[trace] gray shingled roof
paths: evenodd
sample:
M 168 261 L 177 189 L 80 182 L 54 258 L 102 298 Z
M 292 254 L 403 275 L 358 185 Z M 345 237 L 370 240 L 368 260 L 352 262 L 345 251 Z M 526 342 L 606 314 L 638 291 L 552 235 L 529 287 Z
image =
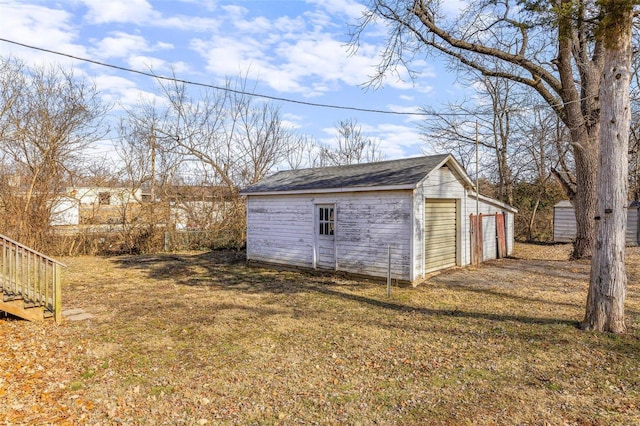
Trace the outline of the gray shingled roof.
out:
M 324 189 L 355 188 L 393 186 L 416 185 L 447 158 L 449 154 L 437 155 L 379 162 L 339 166 L 281 171 L 276 173 L 242 190 L 241 194 L 249 194 L 267 192 L 317 190 Z

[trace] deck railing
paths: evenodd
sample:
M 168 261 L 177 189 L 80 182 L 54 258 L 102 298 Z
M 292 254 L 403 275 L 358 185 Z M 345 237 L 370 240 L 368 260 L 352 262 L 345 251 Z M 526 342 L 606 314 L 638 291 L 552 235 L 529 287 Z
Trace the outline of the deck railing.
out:
M 0 235 L 1 254 L 0 259 L 0 289 L 4 300 L 23 300 L 25 308 L 43 308 L 45 313 L 54 316 L 56 322 L 60 323 L 62 319 L 62 293 L 61 268 L 67 266 L 60 262 L 21 244 L 1 234 Z

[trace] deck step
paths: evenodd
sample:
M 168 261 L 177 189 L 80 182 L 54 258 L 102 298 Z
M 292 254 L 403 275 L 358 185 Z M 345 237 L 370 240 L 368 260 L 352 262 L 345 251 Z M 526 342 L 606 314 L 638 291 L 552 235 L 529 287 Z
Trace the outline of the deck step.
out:
M 41 307 L 25 308 L 23 300 L 13 300 L 11 301 L 4 301 L 0 302 L 0 311 L 3 311 L 15 316 L 31 321 L 44 321 L 45 316 L 44 309 Z
M 62 319 L 62 290 L 61 271 L 66 265 L 5 236 L 0 235 L 0 284 L 0 292 L 3 296 L 0 300 L 0 310 L 33 321 L 42 321 L 45 317 L 45 311 L 52 311 L 56 322 L 60 323 Z
M 21 300 L 22 298 L 22 296 L 18 294 L 14 293 L 3 293 L 3 297 L 2 300 L 4 301 L 8 301 Z
M 22 303 L 24 303 L 24 307 L 27 308 L 43 307 L 45 305 L 43 302 L 33 301 L 26 301 L 26 300 Z

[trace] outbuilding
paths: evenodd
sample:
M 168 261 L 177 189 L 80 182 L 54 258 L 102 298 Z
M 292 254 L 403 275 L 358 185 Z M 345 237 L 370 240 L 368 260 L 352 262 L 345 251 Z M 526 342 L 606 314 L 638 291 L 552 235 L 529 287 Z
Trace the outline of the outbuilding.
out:
M 577 230 L 576 220 L 574 208 L 569 200 L 562 200 L 554 205 L 553 218 L 553 241 L 560 243 L 570 243 L 576 238 Z M 627 246 L 638 246 L 640 243 L 640 217 L 639 213 L 640 205 L 637 201 L 633 201 L 628 205 L 627 216 L 627 226 L 625 239 Z
M 372 163 L 285 171 L 278 172 L 240 192 L 247 197 L 247 261 L 330 270 L 386 278 L 389 266 L 393 279 L 415 283 L 434 271 L 455 266 L 466 266 L 472 262 L 472 244 L 478 260 L 482 261 L 510 254 L 513 249 L 513 230 L 515 209 L 503 203 L 475 193 L 473 182 L 453 156 L 446 154 Z

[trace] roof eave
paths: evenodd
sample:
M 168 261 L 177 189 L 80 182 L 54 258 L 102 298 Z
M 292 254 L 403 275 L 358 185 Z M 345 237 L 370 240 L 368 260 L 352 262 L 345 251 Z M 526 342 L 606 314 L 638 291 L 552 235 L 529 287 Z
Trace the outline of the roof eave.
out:
M 240 191 L 240 195 L 250 196 L 259 195 L 292 195 L 315 194 L 345 193 L 350 192 L 360 192 L 383 191 L 406 190 L 414 190 L 417 185 L 409 184 L 407 185 L 396 185 L 378 186 L 356 187 L 327 188 L 315 189 L 289 190 L 254 191 L 244 192 L 246 191 Z
M 452 165 L 454 170 L 459 178 L 464 182 L 465 186 L 469 189 L 475 188 L 475 185 L 464 169 L 450 153 L 436 166 L 432 170 L 440 169 L 443 165 L 448 164 Z M 429 173 L 423 177 L 420 181 L 415 184 L 416 189 L 420 184 L 429 177 Z
M 474 198 L 478 195 L 478 199 L 493 205 L 500 207 L 513 213 L 517 213 L 518 209 L 508 204 L 492 198 L 485 196 L 481 194 L 478 194 L 474 191 L 470 191 L 468 194 L 469 197 Z

